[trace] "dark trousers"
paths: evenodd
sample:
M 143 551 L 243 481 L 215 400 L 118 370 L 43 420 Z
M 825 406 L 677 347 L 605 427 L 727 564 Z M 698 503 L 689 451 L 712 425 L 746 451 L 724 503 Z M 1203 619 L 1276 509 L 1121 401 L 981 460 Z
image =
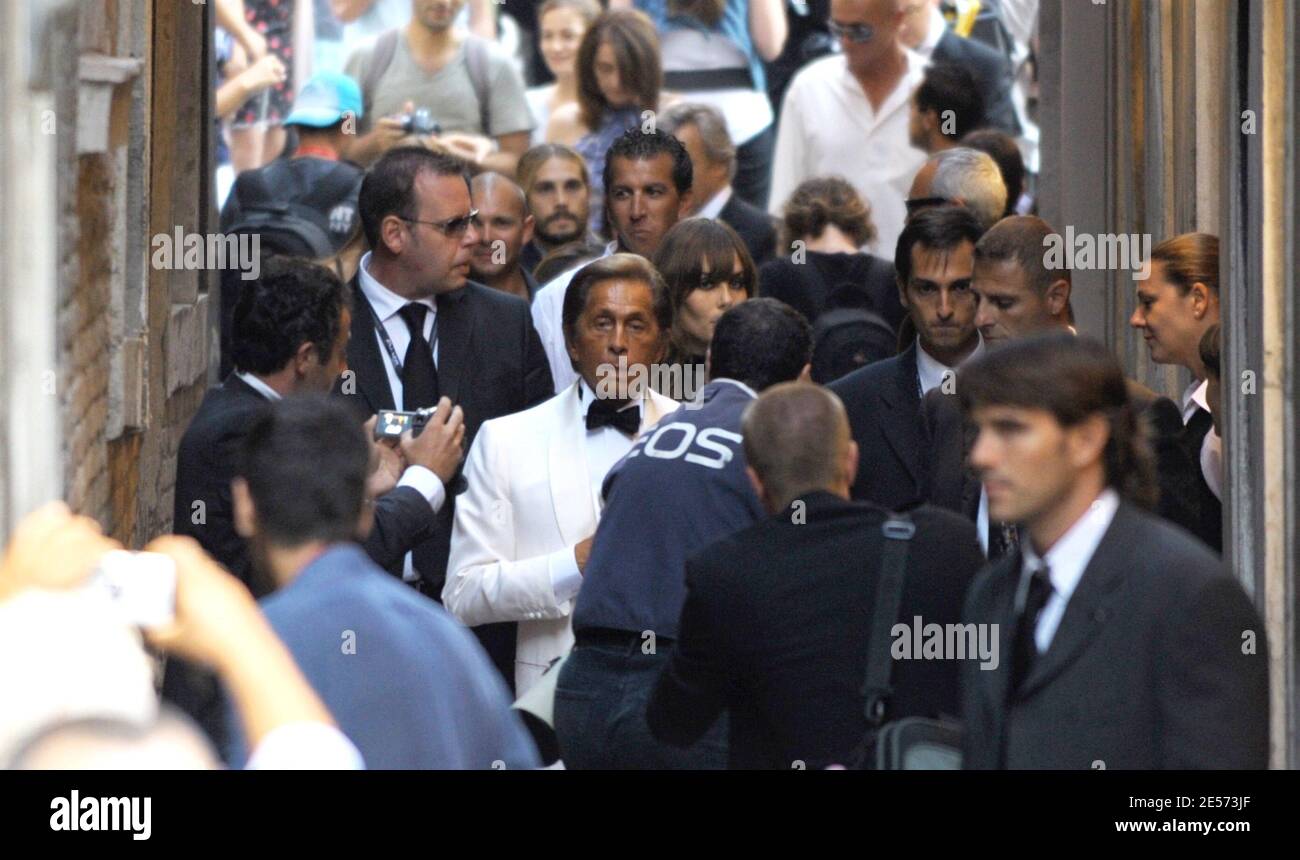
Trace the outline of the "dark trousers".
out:
M 766 212 L 771 185 L 771 173 L 774 154 L 775 135 L 774 124 L 768 126 L 765 130 L 737 149 L 737 168 L 732 184 L 734 192 L 744 200 Z
M 671 648 L 659 643 L 655 654 L 643 654 L 639 640 L 632 640 L 625 646 L 603 645 L 577 646 L 560 669 L 554 707 L 554 723 L 562 760 L 566 769 L 724 769 L 727 765 L 727 720 L 724 714 L 699 741 L 685 749 L 662 743 L 651 735 L 646 720 L 647 703 Z

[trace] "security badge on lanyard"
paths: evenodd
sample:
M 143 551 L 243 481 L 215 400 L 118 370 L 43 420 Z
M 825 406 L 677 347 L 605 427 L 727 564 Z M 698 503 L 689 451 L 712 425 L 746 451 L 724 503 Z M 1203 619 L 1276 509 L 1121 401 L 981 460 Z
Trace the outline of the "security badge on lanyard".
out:
M 387 352 L 397 376 L 400 380 L 403 373 L 403 364 L 385 327 L 370 303 L 362 293 L 362 298 L 365 303 L 370 314 L 375 328 Z M 435 311 L 430 341 L 431 354 L 436 356 L 438 339 L 438 319 Z

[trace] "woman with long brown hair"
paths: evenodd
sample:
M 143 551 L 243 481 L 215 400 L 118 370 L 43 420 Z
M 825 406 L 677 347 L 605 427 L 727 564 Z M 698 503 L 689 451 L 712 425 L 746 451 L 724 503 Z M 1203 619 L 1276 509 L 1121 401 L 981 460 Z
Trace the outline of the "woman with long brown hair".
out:
M 591 192 L 590 228 L 599 234 L 603 225 L 603 173 L 605 154 L 611 144 L 627 130 L 642 121 L 642 113 L 658 111 L 663 78 L 659 40 L 654 25 L 646 15 L 634 10 L 612 10 L 601 15 L 586 33 L 578 52 L 578 103 L 561 106 L 551 117 L 546 133 L 547 141 L 569 144 L 583 156 L 588 166 Z
M 679 222 L 666 234 L 654 258 L 655 266 L 664 277 L 673 311 L 666 364 L 671 372 L 659 377 L 686 382 L 681 389 L 659 391 L 678 400 L 690 400 L 704 382 L 705 357 L 718 319 L 730 308 L 753 297 L 756 289 L 757 275 L 752 259 L 743 241 L 733 229 L 723 222 L 702 218 L 691 218 Z
M 546 0 L 540 7 L 537 14 L 539 51 L 548 70 L 555 78 L 555 82 L 527 89 L 526 96 L 536 123 L 532 139 L 533 145 L 545 142 L 557 142 L 546 136 L 550 119 L 562 106 L 578 104 L 578 69 L 577 58 L 583 37 L 602 11 L 600 4 L 594 0 Z

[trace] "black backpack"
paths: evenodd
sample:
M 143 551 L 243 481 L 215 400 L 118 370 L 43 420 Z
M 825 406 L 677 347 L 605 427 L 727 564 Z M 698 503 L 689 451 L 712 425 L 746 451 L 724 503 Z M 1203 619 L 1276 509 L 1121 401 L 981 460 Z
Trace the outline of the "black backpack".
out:
M 897 336 L 891 326 L 871 308 L 870 300 L 861 285 L 846 282 L 834 289 L 827 301 L 827 310 L 818 316 L 813 328 L 813 351 L 811 363 L 811 374 L 813 382 L 826 385 L 863 366 L 894 355 L 896 351 Z
M 335 254 L 351 237 L 358 222 L 357 206 L 363 170 L 350 162 L 311 158 L 279 159 L 263 167 L 239 174 L 222 211 L 221 228 L 224 235 L 257 235 L 261 257 L 283 255 L 317 260 Z M 239 269 L 227 268 L 220 273 L 221 325 L 221 378 L 231 370 L 229 355 L 231 323 L 243 280 Z

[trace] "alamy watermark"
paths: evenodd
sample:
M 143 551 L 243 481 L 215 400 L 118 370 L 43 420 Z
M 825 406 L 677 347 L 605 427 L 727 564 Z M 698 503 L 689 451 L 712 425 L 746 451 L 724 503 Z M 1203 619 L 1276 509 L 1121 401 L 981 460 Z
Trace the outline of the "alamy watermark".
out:
M 1099 234 L 1075 233 L 1073 226 L 1067 226 L 1064 234 L 1052 233 L 1044 237 L 1043 244 L 1045 249 L 1044 264 L 1048 269 L 1093 270 L 1133 270 L 1132 280 L 1146 279 L 1150 274 L 1151 234 Z
M 666 396 L 683 403 L 684 408 L 698 408 L 697 397 L 706 384 L 705 365 L 701 363 L 683 364 L 629 364 L 625 356 L 619 356 L 619 364 L 603 363 L 597 369 L 597 382 L 595 393 L 600 399 L 630 400 L 642 397 L 647 386 Z
M 133 839 L 139 841 L 148 840 L 151 835 L 151 797 L 105 797 L 81 796 L 79 790 L 72 789 L 69 797 L 55 797 L 50 803 L 50 829 L 56 831 L 131 831 Z
M 989 671 L 996 670 L 999 664 L 999 624 L 923 623 L 922 616 L 914 616 L 911 624 L 900 622 L 891 627 L 891 656 L 896 660 L 979 660 L 981 670 Z
M 151 261 L 153 268 L 164 270 L 217 270 L 234 269 L 240 271 L 242 280 L 256 280 L 260 275 L 261 254 L 259 233 L 217 234 L 188 233 L 180 226 L 176 226 L 173 234 L 163 233 L 155 234 L 151 241 L 152 254 Z

